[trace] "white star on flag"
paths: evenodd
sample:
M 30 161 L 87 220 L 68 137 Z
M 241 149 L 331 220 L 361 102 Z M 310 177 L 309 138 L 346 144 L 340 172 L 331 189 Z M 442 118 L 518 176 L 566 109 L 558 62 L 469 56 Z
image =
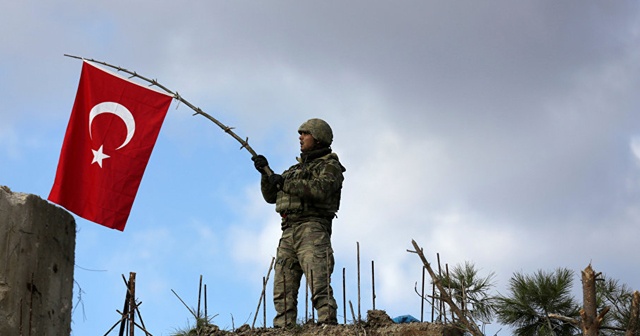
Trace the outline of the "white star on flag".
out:
M 97 151 L 92 149 L 92 151 L 94 155 L 92 162 L 92 164 L 97 162 L 100 167 L 102 168 L 102 160 L 110 157 L 110 156 L 103 153 L 103 145 L 101 145 L 99 149 Z

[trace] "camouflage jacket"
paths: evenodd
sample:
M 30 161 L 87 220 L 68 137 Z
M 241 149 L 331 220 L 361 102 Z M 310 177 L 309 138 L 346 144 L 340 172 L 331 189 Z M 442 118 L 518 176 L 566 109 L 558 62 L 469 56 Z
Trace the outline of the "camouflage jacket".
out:
M 307 154 L 303 153 L 297 163 L 282 173 L 284 181 L 281 191 L 269 183 L 266 175 L 262 175 L 261 184 L 261 189 L 264 199 L 271 204 L 276 203 L 276 211 L 284 216 L 307 217 L 317 216 L 329 219 L 334 217 L 339 208 L 342 185 L 344 179 L 343 174 L 346 170 L 339 161 L 338 156 L 326 147 L 324 150 L 318 150 Z

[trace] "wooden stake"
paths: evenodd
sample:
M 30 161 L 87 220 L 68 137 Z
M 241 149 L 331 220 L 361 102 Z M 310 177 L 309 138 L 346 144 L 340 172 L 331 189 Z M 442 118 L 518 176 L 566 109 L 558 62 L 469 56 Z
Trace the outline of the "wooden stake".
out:
M 129 281 L 122 275 L 123 281 L 127 289 L 123 311 L 115 310 L 121 317 L 104 335 L 108 335 L 119 323 L 120 326 L 119 336 L 124 336 L 125 330 L 126 330 L 128 334 L 133 335 L 135 326 L 142 330 L 147 336 L 152 336 L 147 330 L 138 307 L 142 304 L 142 302 L 136 303 L 135 298 L 135 273 L 131 272 Z M 135 317 L 136 313 L 140 320 L 140 324 L 135 322 Z M 129 324 L 125 323 L 129 320 Z M 133 278 L 133 281 L 130 279 Z
M 134 272 L 130 272 L 129 284 L 130 292 L 131 292 L 129 304 L 129 330 L 130 336 L 134 336 L 135 324 L 135 305 L 136 307 L 135 298 L 135 281 L 136 273 Z

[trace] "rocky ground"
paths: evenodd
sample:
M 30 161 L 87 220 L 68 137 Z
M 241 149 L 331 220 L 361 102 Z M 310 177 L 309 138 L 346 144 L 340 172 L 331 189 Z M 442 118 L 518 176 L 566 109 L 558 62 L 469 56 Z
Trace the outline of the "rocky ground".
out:
M 264 335 L 267 336 L 324 336 L 386 336 L 390 335 L 395 336 L 439 336 L 443 335 L 450 336 L 462 336 L 463 334 L 460 330 L 452 326 L 446 326 L 441 324 L 423 323 L 409 323 L 397 324 L 392 321 L 385 311 L 379 310 L 376 310 L 367 312 L 367 321 L 360 324 L 340 325 L 324 325 L 320 326 L 313 324 L 308 324 L 289 329 L 259 328 L 251 329 L 247 324 L 233 331 L 226 331 L 220 330 L 216 325 L 208 325 L 199 332 L 193 330 L 187 335 L 210 336 L 229 336 L 233 335 L 246 336 Z

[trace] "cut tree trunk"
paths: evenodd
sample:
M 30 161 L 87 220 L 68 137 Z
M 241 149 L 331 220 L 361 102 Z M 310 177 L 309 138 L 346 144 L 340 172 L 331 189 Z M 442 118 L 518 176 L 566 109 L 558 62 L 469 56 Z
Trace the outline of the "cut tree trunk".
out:
M 639 327 L 640 311 L 640 292 L 636 290 L 633 294 L 632 305 L 631 310 L 631 314 L 629 322 L 625 336 L 636 336 L 640 333 L 638 331 Z
M 597 311 L 596 290 L 595 280 L 597 276 L 590 263 L 582 272 L 583 300 L 583 307 L 580 311 L 580 314 L 582 322 L 582 330 L 584 336 L 597 336 L 599 333 L 599 329 L 605 314 L 609 311 L 609 307 L 605 307 L 598 315 Z

